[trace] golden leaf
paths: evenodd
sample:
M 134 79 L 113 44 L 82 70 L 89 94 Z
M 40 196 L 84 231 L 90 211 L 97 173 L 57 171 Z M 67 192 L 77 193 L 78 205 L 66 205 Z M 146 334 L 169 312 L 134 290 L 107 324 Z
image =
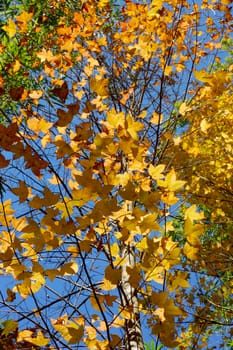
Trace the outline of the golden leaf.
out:
M 90 80 L 90 89 L 99 96 L 103 97 L 107 97 L 109 94 L 108 88 L 109 80 L 108 78 L 107 78 L 100 80 L 93 77 L 91 77 Z
M 61 267 L 59 274 L 63 276 L 72 275 L 77 274 L 78 270 L 78 264 L 74 261 L 70 261 L 72 262 L 67 263 Z
M 188 281 L 188 276 L 189 276 L 187 272 L 179 271 L 178 271 L 176 276 L 172 282 L 172 290 L 176 290 L 175 289 L 180 287 L 183 288 L 189 288 L 190 285 Z
M 161 231 L 161 227 L 160 226 L 157 222 L 156 220 L 158 216 L 156 212 L 155 214 L 148 214 L 144 216 L 139 224 L 140 229 L 141 233 L 143 233 L 149 230 L 150 232 L 154 230 L 157 231 Z
M 158 180 L 165 177 L 164 176 L 163 174 L 162 174 L 165 168 L 165 165 L 162 164 L 158 165 L 155 167 L 151 164 L 150 163 L 149 170 L 148 169 L 149 173 L 149 174 L 153 179 Z
M 187 210 L 186 208 L 185 215 L 185 219 L 189 218 L 192 221 L 198 220 L 202 220 L 205 216 L 203 212 L 197 211 L 197 206 L 195 205 L 190 206 Z
M 52 320 L 52 325 L 55 330 L 59 332 L 64 339 L 70 344 L 75 344 L 77 345 L 80 341 L 84 333 L 84 329 L 82 325 L 81 326 L 75 322 L 71 321 L 68 320 L 66 315 L 66 317 L 60 318 L 62 320 Z
M 29 92 L 29 97 L 36 100 L 40 98 L 41 98 L 42 94 L 43 96 L 43 91 L 41 90 L 33 90 L 30 94 Z
M 211 124 L 206 121 L 208 120 L 204 119 L 203 119 L 200 124 L 201 131 L 206 134 L 207 134 L 208 129 L 211 127 Z
M 10 39 L 14 37 L 17 31 L 16 25 L 14 21 L 11 19 L 9 19 L 8 24 L 3 26 L 2 28 L 8 35 Z
M 27 23 L 32 19 L 33 15 L 33 14 L 31 11 L 30 13 L 24 10 L 19 14 L 21 15 L 16 16 L 17 21 L 24 22 L 25 24 L 25 22 Z
M 41 62 L 45 62 L 47 60 L 49 62 L 54 60 L 54 56 L 50 50 L 46 51 L 46 50 L 44 47 L 40 53 L 37 53 L 37 56 L 40 58 Z
M 137 141 L 138 139 L 138 132 L 143 129 L 144 126 L 143 123 L 139 122 L 136 122 L 132 116 L 128 115 L 126 118 L 126 129 L 132 138 L 132 139 Z
M 37 346 L 42 347 L 46 347 L 44 346 L 48 345 L 49 341 L 50 341 L 49 339 L 44 337 L 43 333 L 40 331 L 38 331 L 35 337 L 34 335 L 31 337 L 27 337 L 25 340 L 30 343 Z
M 153 314 L 158 316 L 161 322 L 163 322 L 167 319 L 164 317 L 165 309 L 163 308 L 157 308 L 153 313 Z
M 91 295 L 90 298 L 90 302 L 92 306 L 96 311 L 100 311 L 101 310 L 105 311 L 104 303 L 105 297 L 104 295 L 99 295 L 96 297 L 93 295 Z M 96 299 L 96 298 L 98 298 L 98 303 Z M 100 307 L 99 305 L 100 303 Z
M 151 116 L 150 122 L 156 125 L 157 125 L 161 124 L 163 119 L 163 115 L 159 114 L 155 112 L 154 114 L 153 112 L 152 118 Z
M 195 78 L 200 81 L 204 83 L 210 83 L 210 82 L 212 79 L 212 75 L 207 73 L 207 71 L 203 69 L 199 71 L 195 70 L 194 73 Z
M 187 258 L 191 260 L 195 260 L 198 259 L 199 248 L 198 248 L 191 246 L 187 241 L 184 246 L 184 247 L 183 251 Z
M 118 269 L 114 269 L 110 266 L 112 265 L 108 265 L 106 269 L 105 270 L 105 276 L 103 281 L 102 288 L 104 290 L 110 290 L 115 289 L 120 280 L 121 276 L 121 271 Z
M 169 205 L 173 205 L 177 203 L 179 199 L 175 196 L 174 192 L 168 191 L 170 192 L 166 192 L 162 193 L 161 198 L 161 199 L 165 204 Z
M 119 254 L 119 244 L 115 242 L 110 246 L 110 248 L 112 257 L 117 257 Z
M 173 69 L 173 66 L 169 66 L 167 64 L 164 70 L 164 74 L 165 76 L 169 76 L 171 73 Z
M 191 108 L 186 104 L 188 103 L 184 102 L 180 105 L 179 110 L 179 112 L 182 116 L 186 114 L 187 112 L 191 111 Z
M 161 180 L 157 181 L 157 182 L 159 186 L 167 188 L 170 192 L 176 191 L 184 186 L 186 182 L 181 180 L 176 180 L 176 174 L 173 168 L 167 175 L 166 174 L 165 180 Z

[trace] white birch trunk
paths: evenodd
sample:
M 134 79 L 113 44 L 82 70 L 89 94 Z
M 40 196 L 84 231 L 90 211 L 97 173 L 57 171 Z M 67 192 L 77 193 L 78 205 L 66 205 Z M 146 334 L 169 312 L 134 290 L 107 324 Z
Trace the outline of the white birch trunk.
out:
M 128 245 L 123 245 L 122 250 L 122 257 L 124 264 L 122 267 L 122 277 L 121 281 L 123 296 L 123 307 L 128 307 L 133 311 L 133 315 L 132 319 L 125 320 L 125 345 L 124 350 L 144 350 L 144 346 L 143 342 L 142 331 L 140 323 L 140 316 L 138 306 L 138 301 L 136 293 L 135 288 L 133 288 L 129 282 L 129 275 L 127 271 L 127 267 L 133 268 L 135 265 L 135 257 L 133 252 L 133 248 Z

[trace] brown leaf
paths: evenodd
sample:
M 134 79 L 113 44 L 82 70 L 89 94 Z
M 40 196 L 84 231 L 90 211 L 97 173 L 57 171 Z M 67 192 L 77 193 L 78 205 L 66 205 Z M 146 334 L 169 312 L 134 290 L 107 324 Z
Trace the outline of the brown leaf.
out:
M 12 99 L 18 101 L 20 100 L 22 96 L 24 91 L 24 87 L 19 87 L 17 88 L 10 88 L 10 95 Z
M 64 82 L 61 87 L 53 89 L 51 92 L 56 96 L 60 98 L 60 100 L 64 103 L 68 95 L 68 86 L 66 82 Z

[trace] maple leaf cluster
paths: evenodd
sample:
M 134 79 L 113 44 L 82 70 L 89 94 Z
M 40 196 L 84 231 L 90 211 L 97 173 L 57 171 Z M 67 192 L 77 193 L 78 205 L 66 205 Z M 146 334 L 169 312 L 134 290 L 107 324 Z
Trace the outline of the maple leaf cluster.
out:
M 216 324 L 227 328 L 225 343 L 230 341 L 229 321 L 232 311 L 229 305 L 232 294 L 232 267 L 228 267 L 232 252 L 231 236 L 232 227 L 232 67 L 217 69 L 214 64 L 221 61 L 222 40 L 232 35 L 230 0 L 192 3 L 176 0 L 142 2 L 128 1 L 117 4 L 106 0 L 68 1 L 47 0 L 34 2 L 25 1 L 3 10 L 0 51 L 0 224 L 0 273 L 7 278 L 7 289 L 1 292 L 0 307 L 14 313 L 14 317 L 4 317 L 0 334 L 0 345 L 50 349 L 59 348 L 73 349 L 79 345 L 91 349 L 113 349 L 142 350 L 149 331 L 159 347 L 192 349 L 206 347 Z M 203 69 L 208 64 L 215 68 Z

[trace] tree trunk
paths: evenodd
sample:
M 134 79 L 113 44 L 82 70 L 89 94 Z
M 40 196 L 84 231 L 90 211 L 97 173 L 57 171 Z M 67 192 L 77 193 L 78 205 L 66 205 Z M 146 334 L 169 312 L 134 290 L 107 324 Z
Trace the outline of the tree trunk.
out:
M 135 289 L 131 285 L 129 281 L 129 275 L 127 271 L 127 267 L 132 269 L 135 265 L 135 256 L 133 251 L 133 247 L 129 245 L 123 245 L 122 250 L 122 257 L 124 264 L 122 267 L 122 276 L 121 280 L 123 299 L 123 307 L 132 310 L 133 315 L 131 319 L 125 319 L 125 341 L 124 339 L 125 346 L 124 350 L 144 350 L 144 347 L 142 333 L 140 322 L 140 316 L 138 306 L 138 302 L 137 295 Z

